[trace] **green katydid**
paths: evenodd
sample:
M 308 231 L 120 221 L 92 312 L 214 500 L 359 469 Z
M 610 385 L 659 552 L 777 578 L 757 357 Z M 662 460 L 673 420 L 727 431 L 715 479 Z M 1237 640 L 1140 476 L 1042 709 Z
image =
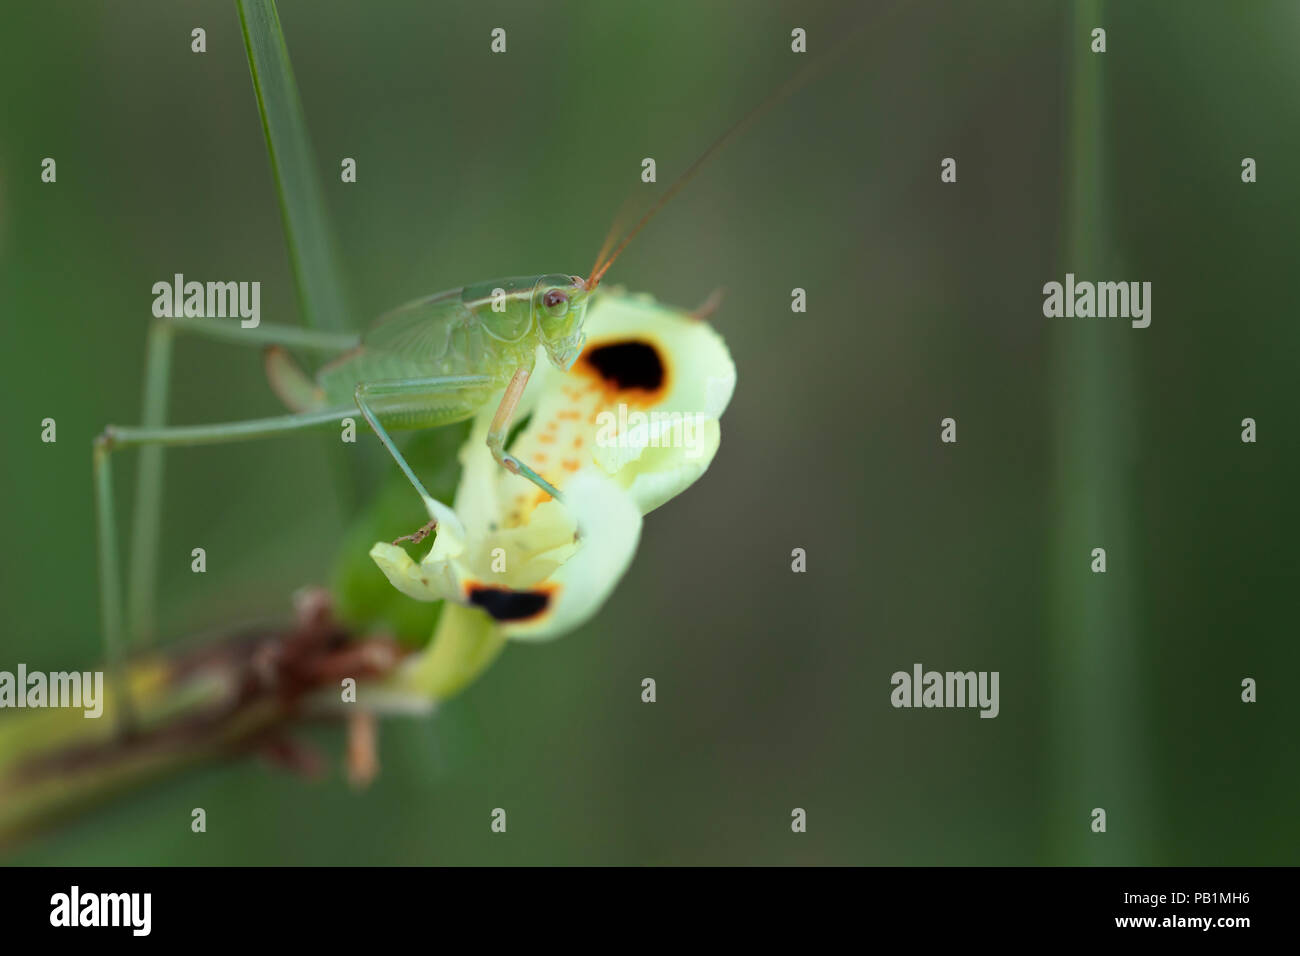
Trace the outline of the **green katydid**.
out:
M 161 451 L 164 447 L 238 442 L 335 424 L 360 413 L 423 499 L 431 497 L 389 434 L 391 430 L 439 427 L 470 418 L 504 388 L 487 440 L 496 462 L 558 500 L 560 491 L 504 448 L 511 421 L 532 372 L 539 346 L 557 368 L 567 371 L 582 353 L 587 306 L 608 269 L 645 225 L 669 202 L 715 152 L 813 75 L 811 64 L 732 126 L 677 178 L 615 247 L 612 228 L 588 276 L 553 274 L 481 282 L 420 299 L 386 314 L 359 336 L 264 323 L 254 328 L 235 328 L 209 319 L 179 318 L 157 320 L 149 336 L 146 364 L 145 421 L 141 427 L 107 426 L 94 445 L 102 628 L 110 660 L 121 662 L 124 632 L 112 490 L 111 452 L 118 447 L 140 446 L 142 450 L 130 567 L 129 622 L 134 641 L 150 632 L 161 487 Z M 290 414 L 243 421 L 185 426 L 163 425 L 172 340 L 176 331 L 266 348 L 267 373 L 274 391 L 292 410 Z M 286 347 L 332 355 L 312 378 L 288 358 Z M 397 540 L 419 541 L 433 529 L 433 522 Z

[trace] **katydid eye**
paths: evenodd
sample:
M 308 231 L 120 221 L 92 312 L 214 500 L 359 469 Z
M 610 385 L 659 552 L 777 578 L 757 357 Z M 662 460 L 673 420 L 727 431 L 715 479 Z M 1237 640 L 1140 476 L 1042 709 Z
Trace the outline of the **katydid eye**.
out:
M 552 317 L 558 318 L 566 314 L 569 304 L 569 299 L 562 291 L 552 289 L 543 295 L 542 302 L 548 314 Z

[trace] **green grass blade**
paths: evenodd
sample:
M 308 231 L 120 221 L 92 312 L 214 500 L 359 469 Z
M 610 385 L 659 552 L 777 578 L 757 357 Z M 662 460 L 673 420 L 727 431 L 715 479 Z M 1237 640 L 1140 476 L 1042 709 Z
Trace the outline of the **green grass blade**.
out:
M 1050 816 L 1049 863 L 1075 865 L 1150 865 L 1153 829 L 1145 745 L 1145 717 L 1139 667 L 1141 555 L 1133 480 L 1136 447 L 1132 421 L 1137 402 L 1134 366 L 1134 336 L 1146 335 L 1124 326 L 1111 335 L 1096 321 L 1060 318 L 1052 320 L 1054 405 L 1057 438 L 1055 492 L 1056 517 L 1050 651 L 1053 680 L 1051 721 L 1055 807 Z M 1065 36 L 1070 59 L 1062 258 L 1055 279 L 1070 271 L 1087 281 L 1128 277 L 1115 234 L 1111 185 L 1114 151 L 1106 91 L 1106 53 L 1090 53 L 1090 29 L 1107 23 L 1103 0 L 1076 0 Z M 1091 812 L 1097 806 L 1107 811 L 1107 826 L 1124 834 L 1119 838 L 1091 832 Z M 1091 573 L 1092 548 L 1104 547 L 1109 567 L 1106 574 Z
M 339 332 L 349 326 L 332 231 L 328 224 L 321 184 L 316 171 L 306 123 L 274 0 L 236 0 L 250 67 L 276 185 L 303 319 L 310 327 Z

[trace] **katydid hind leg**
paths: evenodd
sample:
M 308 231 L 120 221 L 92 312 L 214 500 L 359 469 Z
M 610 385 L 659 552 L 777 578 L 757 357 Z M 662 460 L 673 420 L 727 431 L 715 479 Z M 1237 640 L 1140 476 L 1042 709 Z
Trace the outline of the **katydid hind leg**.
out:
M 157 553 L 159 548 L 164 478 L 164 449 L 160 445 L 142 448 L 138 461 L 135 492 L 132 510 L 132 528 L 127 576 L 126 634 L 131 644 L 142 646 L 152 643 L 156 630 Z M 160 428 L 165 425 L 174 345 L 174 327 L 167 322 L 157 321 L 150 326 L 146 346 L 145 385 L 142 404 L 141 424 L 147 428 Z
M 244 328 L 240 323 L 210 318 L 185 317 L 157 320 L 157 324 L 163 325 L 177 332 L 246 347 L 263 348 L 269 346 L 279 346 L 335 355 L 354 349 L 359 343 L 359 336 L 354 333 L 325 332 L 298 326 L 262 323 L 255 327 Z
M 168 446 L 184 445 L 223 444 L 279 436 L 336 423 L 355 413 L 352 409 L 332 409 L 311 413 L 206 425 L 178 426 L 153 425 L 121 427 L 109 425 L 93 443 L 93 480 L 95 491 L 101 635 L 122 703 L 123 726 L 129 724 L 130 702 L 126 694 L 125 667 L 128 641 L 137 643 L 142 639 L 138 628 L 152 620 L 148 615 L 154 592 L 150 576 L 156 565 L 157 518 L 136 519 L 131 555 L 132 601 L 129 618 L 124 619 L 120 559 L 112 480 L 112 455 L 120 447 L 139 446 L 146 455 Z M 146 420 L 155 421 L 162 415 L 154 399 L 165 396 L 164 375 L 146 387 Z M 155 482 L 153 478 L 142 481 L 138 489 L 145 497 L 137 502 L 137 512 L 158 509 L 158 496 L 149 493 Z M 142 461 L 142 471 L 149 471 L 148 461 Z M 161 474 L 157 475 L 157 487 L 161 489 Z
M 124 640 L 122 598 L 116 524 L 113 505 L 113 488 L 111 462 L 111 446 L 101 435 L 92 446 L 92 479 L 97 516 L 97 561 L 100 592 L 100 624 L 110 682 L 116 692 L 116 729 L 121 736 L 129 734 L 133 725 L 133 707 L 130 695 Z
M 263 323 L 254 328 L 244 328 L 242 324 L 204 318 L 156 319 L 150 326 L 146 348 L 146 376 L 141 422 L 145 429 L 161 429 L 165 424 L 175 335 L 181 333 L 250 347 L 267 348 L 277 352 L 274 361 L 268 353 L 267 364 L 273 390 L 295 411 L 319 410 L 322 406 L 310 388 L 283 366 L 289 365 L 283 348 L 288 346 L 329 353 L 342 352 L 356 345 L 355 335 L 321 332 L 301 327 Z M 156 629 L 157 556 L 159 545 L 164 476 L 163 444 L 147 444 L 142 448 L 137 471 L 127 572 L 125 633 L 132 643 L 144 645 L 152 642 Z

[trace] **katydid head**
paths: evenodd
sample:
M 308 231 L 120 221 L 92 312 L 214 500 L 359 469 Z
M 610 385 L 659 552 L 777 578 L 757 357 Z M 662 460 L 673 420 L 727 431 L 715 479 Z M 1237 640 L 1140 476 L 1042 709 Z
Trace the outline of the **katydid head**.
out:
M 578 276 L 548 275 L 540 277 L 534 289 L 533 308 L 541 340 L 551 361 L 557 368 L 567 371 L 579 357 L 586 340 L 583 330 L 590 293 L 586 281 Z

